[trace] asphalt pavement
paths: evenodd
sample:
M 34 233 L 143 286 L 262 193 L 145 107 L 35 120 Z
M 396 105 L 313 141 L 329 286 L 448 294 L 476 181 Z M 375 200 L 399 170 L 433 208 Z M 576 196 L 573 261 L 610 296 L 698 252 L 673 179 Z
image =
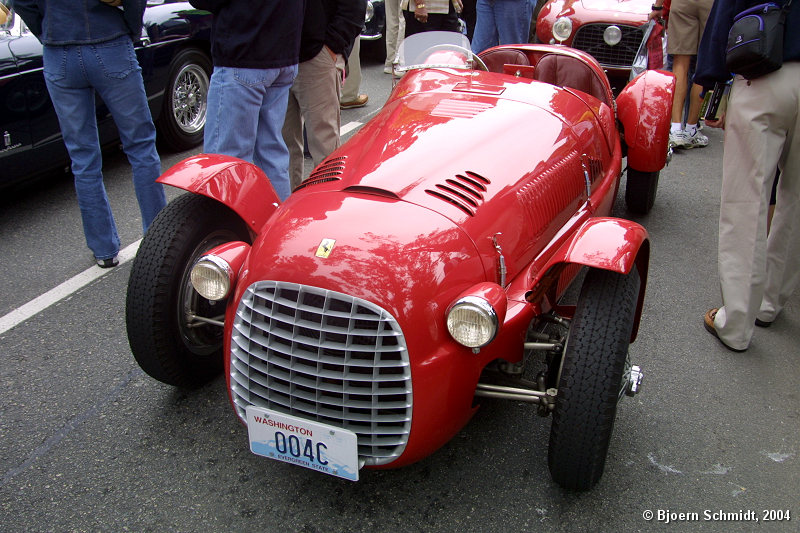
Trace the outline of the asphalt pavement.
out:
M 710 146 L 677 153 L 661 176 L 655 207 L 647 217 L 631 217 L 624 209 L 622 186 L 616 214 L 642 222 L 651 235 L 652 251 L 644 312 L 639 337 L 631 347 L 632 358 L 645 372 L 642 393 L 621 402 L 603 479 L 590 493 L 568 493 L 551 482 L 546 465 L 550 420 L 538 417 L 533 407 L 519 402 L 486 401 L 471 422 L 447 445 L 421 462 L 398 470 L 364 471 L 355 483 L 259 457 L 249 453 L 247 432 L 231 410 L 222 376 L 196 392 L 178 390 L 152 380 L 138 369 L 127 344 L 124 321 L 125 290 L 130 268 L 129 261 L 70 292 L 0 334 L 0 532 L 59 531 L 278 531 L 311 533 L 321 531 L 463 532 L 502 531 L 800 531 L 800 294 L 796 294 L 772 328 L 758 330 L 747 353 L 731 353 L 702 328 L 702 313 L 720 303 L 716 261 L 717 218 L 721 175 L 722 132 L 706 128 Z M 0 321 L 61 284 L 90 269 L 93 258 L 84 243 L 70 180 L 54 178 L 0 198 Z M 106 157 L 106 182 L 125 246 L 141 239 L 141 229 L 128 166 L 123 155 L 114 152 Z M 343 112 L 342 122 L 353 129 L 376 113 L 391 87 L 380 62 L 365 61 L 363 91 L 371 96 L 367 107 Z M 165 167 L 195 152 L 164 155 Z

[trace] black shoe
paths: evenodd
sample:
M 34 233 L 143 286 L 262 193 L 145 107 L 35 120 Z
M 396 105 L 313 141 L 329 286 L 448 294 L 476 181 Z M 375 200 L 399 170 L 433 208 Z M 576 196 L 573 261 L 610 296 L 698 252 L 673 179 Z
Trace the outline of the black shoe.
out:
M 759 327 L 766 328 L 770 327 L 772 323 L 771 321 L 763 321 L 756 318 L 755 321 L 755 325 Z
M 118 266 L 119 262 L 117 257 L 116 256 L 106 259 L 96 259 L 96 264 L 101 268 L 110 268 Z

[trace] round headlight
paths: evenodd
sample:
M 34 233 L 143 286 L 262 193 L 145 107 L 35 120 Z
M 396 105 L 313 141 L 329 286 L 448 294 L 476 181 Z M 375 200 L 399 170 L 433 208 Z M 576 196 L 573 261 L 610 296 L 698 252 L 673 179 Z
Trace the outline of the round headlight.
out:
M 620 42 L 622 37 L 622 31 L 618 26 L 612 25 L 606 28 L 603 34 L 604 42 L 610 46 L 614 46 Z
M 214 256 L 205 256 L 196 262 L 192 269 L 190 274 L 191 284 L 202 297 L 213 301 L 222 300 L 227 296 L 231 286 L 232 269 L 226 261 Z
M 498 317 L 493 307 L 484 299 L 472 296 L 468 296 L 460 299 L 452 305 L 447 314 L 447 328 L 454 340 L 467 347 L 478 348 L 486 345 L 494 339 L 498 328 Z
M 552 32 L 555 39 L 560 42 L 566 41 L 571 35 L 573 27 L 572 26 L 572 21 L 567 17 L 559 17 L 555 22 L 553 26 Z

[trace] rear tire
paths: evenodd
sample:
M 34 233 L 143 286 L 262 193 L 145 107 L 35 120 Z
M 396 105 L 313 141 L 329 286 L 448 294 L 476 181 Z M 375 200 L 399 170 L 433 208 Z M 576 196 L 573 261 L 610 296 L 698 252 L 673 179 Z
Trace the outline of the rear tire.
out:
M 190 284 L 190 269 L 196 260 L 212 248 L 226 242 L 239 240 L 249 242 L 249 234 L 244 223 L 226 206 L 205 196 L 186 194 L 169 203 L 154 220 L 141 244 L 133 264 L 128 284 L 126 306 L 126 323 L 129 342 L 134 357 L 141 368 L 152 377 L 169 385 L 192 388 L 202 385 L 220 373 L 223 367 L 222 344 L 223 328 L 217 325 L 190 323 L 189 313 L 211 318 L 225 314 L 226 302 L 211 302 L 201 297 Z
M 207 100 L 212 69 L 212 63 L 206 54 L 197 49 L 185 49 L 178 53 L 171 62 L 168 81 L 165 90 L 162 108 L 158 121 L 158 128 L 162 141 L 169 149 L 177 152 L 192 148 L 203 142 L 204 131 L 207 115 Z
M 566 489 L 581 491 L 588 490 L 596 484 L 602 475 L 616 414 L 617 403 L 623 391 L 623 378 L 640 285 L 639 276 L 635 266 L 628 275 L 592 268 L 586 276 L 571 325 L 564 353 L 552 423 L 548 454 L 548 464 L 553 480 Z
M 636 214 L 647 214 L 653 207 L 655 200 L 660 172 L 644 172 L 629 168 L 628 167 L 627 172 L 625 199 L 628 210 Z

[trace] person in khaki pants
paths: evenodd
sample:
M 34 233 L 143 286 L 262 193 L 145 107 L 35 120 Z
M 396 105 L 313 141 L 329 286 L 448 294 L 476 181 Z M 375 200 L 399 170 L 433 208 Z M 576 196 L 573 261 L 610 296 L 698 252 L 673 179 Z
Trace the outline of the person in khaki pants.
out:
M 360 62 L 360 37 L 357 37 L 355 41 L 347 63 L 347 73 L 342 88 L 340 100 L 340 105 L 341 109 L 346 109 L 359 108 L 365 106 L 368 101 L 368 95 L 363 93 L 359 93 L 362 76 Z
M 722 302 L 722 307 L 708 309 L 703 318 L 704 328 L 732 351 L 745 351 L 750 345 L 756 326 L 767 327 L 776 319 L 800 283 L 800 31 L 800 10 L 794 2 L 787 16 L 783 47 L 783 65 L 780 69 L 750 81 L 738 75 L 734 77 L 726 112 L 719 121 L 707 121 L 708 126 L 725 128 L 719 227 L 718 264 Z M 728 33 L 735 15 L 752 6 L 752 0 L 731 0 L 714 4 L 699 48 L 695 82 L 709 90 L 718 82 L 726 82 L 731 75 L 725 65 L 725 51 Z M 776 167 L 780 170 L 774 215 L 767 233 L 769 196 L 774 180 Z
M 362 28 L 366 11 L 366 0 L 307 0 L 302 31 L 298 72 L 290 91 L 288 106 L 282 133 L 290 154 L 290 183 L 293 190 L 303 181 L 304 166 L 303 131 L 305 127 L 308 146 L 314 165 L 318 165 L 340 145 L 340 95 L 345 63 Z

